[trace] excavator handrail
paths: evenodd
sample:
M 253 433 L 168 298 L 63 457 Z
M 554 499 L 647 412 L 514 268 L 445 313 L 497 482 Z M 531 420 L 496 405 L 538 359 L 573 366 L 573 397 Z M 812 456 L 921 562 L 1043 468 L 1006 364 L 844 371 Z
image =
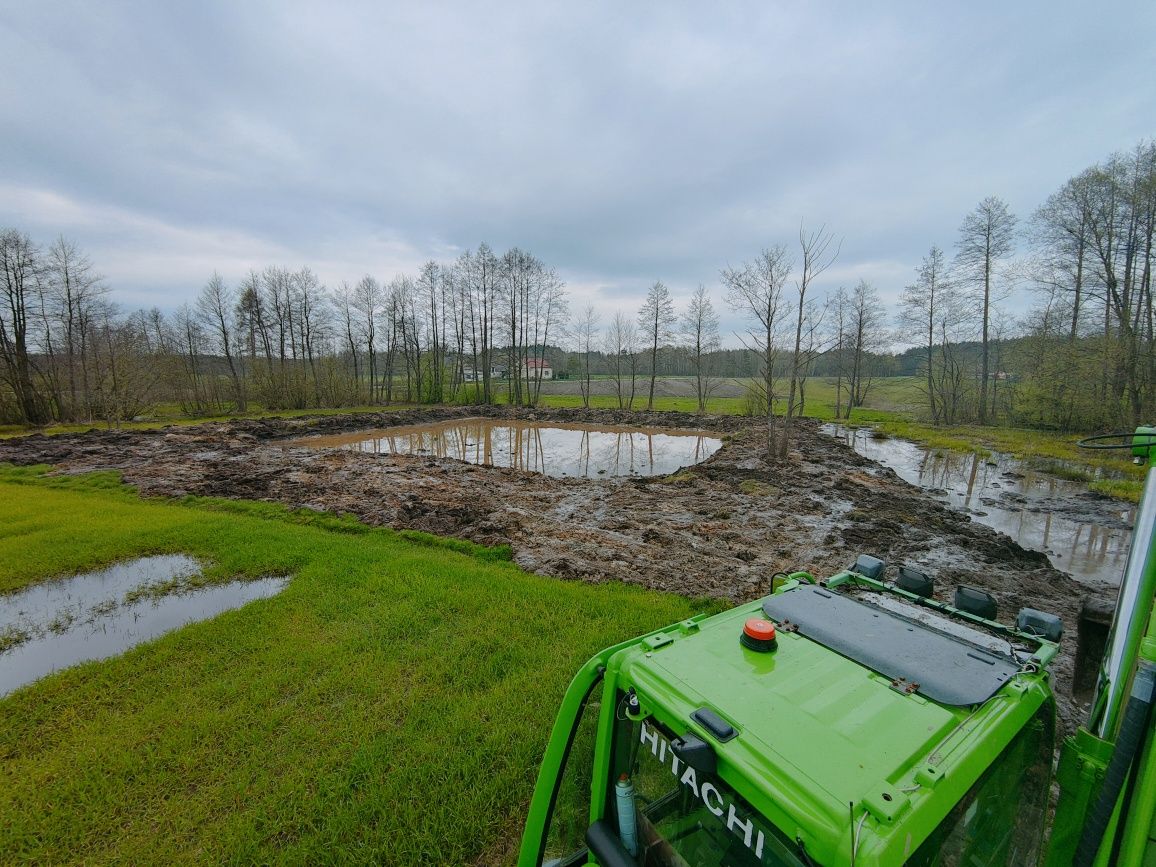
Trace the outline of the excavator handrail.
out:
M 1134 431 L 1104 434 L 1083 438 L 1076 442 L 1076 447 L 1094 450 L 1123 449 L 1129 449 L 1133 447 L 1133 440 L 1137 435 Z M 1130 439 L 1126 442 L 1106 443 L 1101 441 L 1124 438 L 1126 437 Z M 1149 436 L 1144 433 L 1139 436 Z

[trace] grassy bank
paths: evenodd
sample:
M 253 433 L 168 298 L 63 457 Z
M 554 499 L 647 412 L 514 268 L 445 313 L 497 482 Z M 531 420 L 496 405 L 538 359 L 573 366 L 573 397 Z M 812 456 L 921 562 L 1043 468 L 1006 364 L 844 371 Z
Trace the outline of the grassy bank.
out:
M 171 633 L 114 659 L 67 669 L 0 700 L 0 862 L 60 863 L 285 862 L 471 863 L 496 850 L 519 827 L 556 704 L 572 672 L 598 647 L 688 616 L 703 607 L 685 599 L 617 585 L 591 586 L 526 575 L 498 552 L 416 534 L 412 538 L 328 516 L 292 513 L 266 504 L 208 501 L 142 502 L 107 475 L 54 480 L 12 468 L 0 471 L 0 587 L 8 591 L 50 577 L 147 553 L 185 552 L 211 563 L 210 579 L 278 573 L 295 576 L 282 594 Z
M 412 408 L 413 404 L 394 404 L 387 408 L 380 406 L 363 406 L 336 408 L 290 409 L 267 409 L 254 405 L 248 412 L 226 415 L 208 415 L 202 416 L 186 414 L 173 404 L 165 404 L 159 406 L 138 421 L 124 421 L 114 427 L 120 430 L 136 430 L 151 429 L 172 425 L 188 425 L 244 419 L 271 418 L 295 418 L 309 416 L 335 415 Z M 24 425 L 0 424 L 0 438 L 39 433 L 50 435 L 112 429 L 113 425 L 101 422 L 56 424 L 40 428 L 30 428 Z

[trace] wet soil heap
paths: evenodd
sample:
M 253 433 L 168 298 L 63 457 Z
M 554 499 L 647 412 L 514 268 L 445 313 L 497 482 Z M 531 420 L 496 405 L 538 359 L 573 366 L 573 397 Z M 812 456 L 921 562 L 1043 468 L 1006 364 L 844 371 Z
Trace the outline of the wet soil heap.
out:
M 959 582 L 983 588 L 999 597 L 1000 619 L 1008 623 L 1022 605 L 1060 614 L 1068 634 L 1055 668 L 1064 719 L 1070 726 L 1072 709 L 1065 700 L 1071 682 L 1077 614 L 1088 589 L 1051 566 L 1044 554 L 1026 550 L 1002 534 L 953 511 L 804 420 L 798 426 L 797 446 L 784 464 L 765 461 L 765 429 L 752 419 L 602 410 L 515 411 L 494 407 L 468 407 L 292 419 L 248 420 L 146 431 L 24 437 L 0 442 L 0 462 L 54 465 L 60 473 L 115 469 L 145 496 L 196 495 L 276 501 L 294 507 L 353 514 L 368 524 L 420 530 L 490 545 L 511 544 L 517 564 L 531 572 L 598 583 L 616 580 L 684 594 L 747 601 L 768 593 L 773 572 L 805 569 L 821 577 L 847 567 L 860 552 L 922 567 L 936 578 L 936 597 L 949 600 Z M 289 442 L 306 436 L 473 417 L 716 431 L 724 437 L 724 446 L 705 462 L 669 476 L 643 478 L 563 479 L 515 470 L 471 465 L 449 458 L 314 449 Z

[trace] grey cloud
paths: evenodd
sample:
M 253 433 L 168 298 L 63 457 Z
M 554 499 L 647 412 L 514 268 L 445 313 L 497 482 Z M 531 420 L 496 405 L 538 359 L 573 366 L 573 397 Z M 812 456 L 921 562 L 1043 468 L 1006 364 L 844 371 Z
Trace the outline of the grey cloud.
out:
M 209 271 L 277 253 L 349 280 L 370 269 L 400 267 L 457 247 L 522 245 L 605 296 L 635 298 L 656 277 L 687 290 L 772 243 L 793 241 L 800 220 L 827 225 L 844 239 L 841 269 L 883 275 L 913 266 L 933 242 L 950 250 L 962 215 L 986 194 L 1001 194 L 1024 217 L 1069 175 L 1151 133 L 1156 99 L 1144 82 L 1154 54 L 1149 42 L 1156 8 L 1146 5 L 1114 11 L 1072 2 L 1009 4 L 999 10 L 912 4 L 735 4 L 718 11 L 696 4 L 489 4 L 121 3 L 60 5 L 18 1 L 0 13 L 0 81 L 0 181 L 14 189 L 49 191 L 94 212 L 135 215 L 96 226 L 89 220 L 25 226 L 30 232 L 72 235 L 134 300 L 163 291 L 162 304 L 195 291 Z M 0 201 L 0 223 L 32 213 Z M 134 249 L 149 266 L 133 269 Z

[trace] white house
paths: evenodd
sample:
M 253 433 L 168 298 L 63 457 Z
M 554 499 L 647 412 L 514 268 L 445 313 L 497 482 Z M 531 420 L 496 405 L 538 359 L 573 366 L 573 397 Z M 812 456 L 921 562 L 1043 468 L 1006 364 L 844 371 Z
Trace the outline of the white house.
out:
M 549 380 L 553 379 L 553 371 L 549 363 L 542 359 L 530 358 L 524 361 L 523 368 L 523 374 L 527 380 Z

